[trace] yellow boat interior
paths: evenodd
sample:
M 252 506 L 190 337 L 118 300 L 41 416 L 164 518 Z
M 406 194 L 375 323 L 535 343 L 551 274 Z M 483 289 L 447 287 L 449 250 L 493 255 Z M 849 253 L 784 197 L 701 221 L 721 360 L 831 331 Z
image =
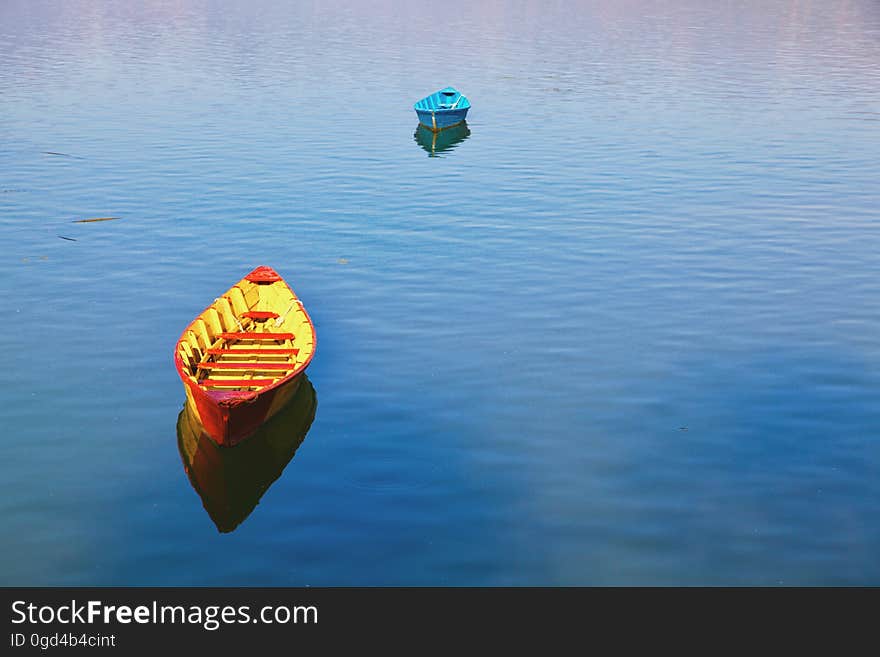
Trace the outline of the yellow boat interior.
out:
M 281 277 L 268 267 L 259 267 L 237 283 L 202 312 L 185 330 L 177 346 L 179 359 L 183 369 L 182 374 L 206 389 L 231 391 L 260 389 L 269 386 L 303 368 L 311 358 L 315 344 L 314 328 L 300 301 Z

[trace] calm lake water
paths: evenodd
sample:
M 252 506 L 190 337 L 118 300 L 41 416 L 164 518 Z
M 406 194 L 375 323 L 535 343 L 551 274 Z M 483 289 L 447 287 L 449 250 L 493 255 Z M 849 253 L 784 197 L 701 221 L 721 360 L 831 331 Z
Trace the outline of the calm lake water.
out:
M 3 456 L 0 468 L 0 585 L 381 585 L 880 584 L 880 6 L 875 0 L 450 2 L 441 3 L 164 0 L 138 2 L 3 0 L 0 11 L 0 283 L 7 328 L 0 335 L 7 379 L 0 390 Z M 185 395 L 172 363 L 172 349 L 186 323 L 234 282 L 260 263 L 275 267 L 301 296 L 317 327 L 318 351 L 308 372 L 314 396 L 275 438 L 286 449 L 264 473 L 245 469 L 217 492 L 232 507 L 247 477 L 266 480 L 296 450 L 290 463 L 233 531 L 220 531 L 185 473 L 177 432 Z M 416 132 L 415 100 L 450 84 L 472 101 L 467 127 L 437 147 Z M 76 219 L 110 216 L 119 220 L 76 224 Z

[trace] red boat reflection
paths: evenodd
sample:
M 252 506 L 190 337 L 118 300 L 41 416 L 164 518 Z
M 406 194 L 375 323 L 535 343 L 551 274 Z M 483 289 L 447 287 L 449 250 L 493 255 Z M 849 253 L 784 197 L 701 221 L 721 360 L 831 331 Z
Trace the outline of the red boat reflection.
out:
M 315 415 L 317 404 L 315 391 L 310 381 L 302 374 L 302 380 L 293 398 L 247 440 L 234 446 L 226 447 L 217 445 L 186 404 L 178 417 L 177 427 L 179 452 L 190 483 L 202 499 L 203 506 L 221 533 L 232 532 L 248 517 L 266 491 L 280 476 L 305 438 Z

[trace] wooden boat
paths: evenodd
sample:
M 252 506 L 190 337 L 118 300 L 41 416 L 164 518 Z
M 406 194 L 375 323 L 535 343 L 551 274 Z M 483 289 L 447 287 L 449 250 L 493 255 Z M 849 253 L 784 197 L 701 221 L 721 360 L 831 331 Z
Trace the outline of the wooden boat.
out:
M 445 151 L 453 149 L 471 134 L 466 121 L 462 121 L 461 123 L 446 130 L 435 132 L 419 124 L 414 134 L 415 140 L 432 158 Z
M 457 125 L 464 121 L 470 106 L 468 99 L 455 89 L 451 87 L 447 87 L 421 99 L 414 106 L 420 123 L 430 130 L 437 132 Z
M 184 384 L 188 404 L 207 433 L 220 445 L 232 446 L 250 436 L 292 398 L 314 353 L 316 342 L 314 326 L 298 298 L 279 274 L 269 267 L 262 266 L 256 268 L 205 309 L 182 333 L 175 350 L 175 366 Z
M 293 398 L 273 417 L 259 428 L 249 439 L 233 447 L 220 447 L 210 437 L 187 403 L 179 415 L 177 427 L 179 453 L 189 481 L 202 500 L 202 504 L 220 532 L 231 532 L 248 517 L 270 486 L 279 478 L 305 438 L 314 418 L 317 405 L 315 391 L 305 374 Z

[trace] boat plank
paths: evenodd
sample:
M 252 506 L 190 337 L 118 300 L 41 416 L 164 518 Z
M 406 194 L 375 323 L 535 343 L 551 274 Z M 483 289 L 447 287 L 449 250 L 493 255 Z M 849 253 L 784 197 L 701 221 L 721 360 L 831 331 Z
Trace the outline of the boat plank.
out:
M 222 332 L 219 336 L 225 340 L 283 340 L 288 339 L 292 340 L 295 337 L 293 333 L 281 333 L 259 332 Z
M 257 348 L 253 349 L 246 348 L 240 349 L 208 349 L 206 353 L 209 355 L 290 355 L 294 356 L 299 354 L 300 349 L 281 349 L 269 348 L 261 349 Z
M 275 382 L 275 379 L 230 379 L 224 380 L 218 379 L 214 380 L 210 379 L 199 381 L 199 385 L 206 387 L 257 387 L 270 385 Z
M 283 363 L 273 362 L 269 363 L 257 362 L 210 362 L 206 363 L 198 363 L 197 369 L 220 370 L 250 370 L 257 371 L 280 370 L 293 370 L 296 366 L 292 363 Z
M 241 317 L 245 318 L 260 319 L 272 319 L 280 317 L 277 313 L 269 311 L 248 311 L 241 314 Z

